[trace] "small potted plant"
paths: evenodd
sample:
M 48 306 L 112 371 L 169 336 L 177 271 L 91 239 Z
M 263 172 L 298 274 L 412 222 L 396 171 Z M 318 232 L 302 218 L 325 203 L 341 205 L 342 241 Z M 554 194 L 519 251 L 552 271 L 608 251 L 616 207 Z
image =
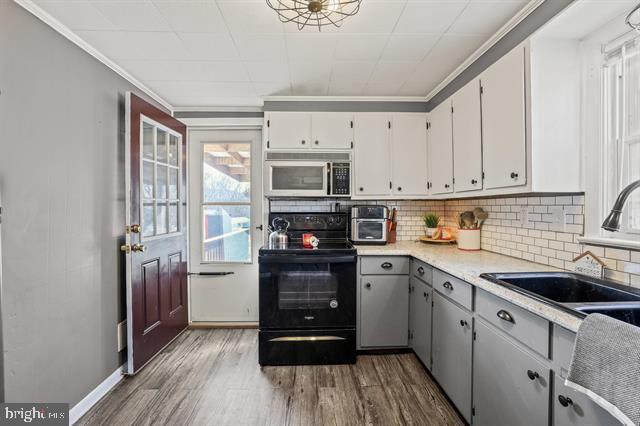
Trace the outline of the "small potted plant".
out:
M 440 223 L 441 219 L 436 213 L 431 212 L 425 214 L 423 218 L 426 230 L 426 236 L 429 238 L 433 238 L 434 233 L 436 232 L 437 228 Z

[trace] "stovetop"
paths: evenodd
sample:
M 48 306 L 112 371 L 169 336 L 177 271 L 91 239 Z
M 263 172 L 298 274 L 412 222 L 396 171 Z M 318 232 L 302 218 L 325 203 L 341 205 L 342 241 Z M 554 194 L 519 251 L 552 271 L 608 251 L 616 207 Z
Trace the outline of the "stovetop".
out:
M 344 239 L 342 240 L 321 240 L 317 248 L 310 248 L 304 247 L 301 240 L 294 240 L 290 241 L 286 249 L 275 249 L 264 246 L 259 251 L 259 255 L 272 254 L 297 254 L 312 255 L 316 254 L 321 255 L 344 254 L 356 254 L 356 249 L 348 240 Z

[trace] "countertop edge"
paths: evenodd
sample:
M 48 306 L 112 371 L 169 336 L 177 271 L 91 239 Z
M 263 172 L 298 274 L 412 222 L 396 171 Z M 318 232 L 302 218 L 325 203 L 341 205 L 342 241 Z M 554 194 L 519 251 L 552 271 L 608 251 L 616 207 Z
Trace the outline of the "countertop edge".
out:
M 573 332 L 577 332 L 582 320 L 570 314 L 539 301 L 482 278 L 477 274 L 473 274 L 460 271 L 459 266 L 455 261 L 448 261 L 441 255 L 436 255 L 425 253 L 426 249 L 387 247 L 389 246 L 356 246 L 359 256 L 409 256 L 426 263 L 442 271 L 467 282 L 479 288 L 508 301 L 526 310 L 542 317 L 549 321 Z M 545 266 L 491 252 L 483 252 L 489 253 L 493 256 L 503 257 L 510 262 L 519 261 L 524 265 L 537 265 L 535 270 Z M 551 266 L 544 268 L 551 271 L 558 271 L 558 269 Z M 493 270 L 487 270 L 480 273 L 504 272 Z

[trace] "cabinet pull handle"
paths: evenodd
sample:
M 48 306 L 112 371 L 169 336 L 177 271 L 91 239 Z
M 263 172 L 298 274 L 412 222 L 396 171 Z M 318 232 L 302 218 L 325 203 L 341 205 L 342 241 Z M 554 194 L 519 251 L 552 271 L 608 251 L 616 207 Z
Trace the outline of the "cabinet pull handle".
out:
M 472 179 L 471 182 L 472 186 L 473 185 L 477 184 L 478 181 L 476 179 Z
M 301 142 L 303 145 L 307 143 L 305 142 L 307 141 L 303 140 Z
M 384 269 L 391 269 L 393 267 L 392 263 L 388 262 L 385 262 L 381 264 L 381 267 Z
M 402 187 L 398 187 L 397 189 L 398 191 L 402 191 Z
M 371 289 L 371 283 L 366 283 L 365 286 L 365 288 L 369 289 L 370 287 Z
M 559 395 L 558 398 L 558 399 L 560 403 L 563 407 L 568 407 L 569 405 L 573 405 L 573 403 L 572 399 L 563 395 Z
M 512 315 L 508 312 L 504 310 L 501 310 L 497 312 L 497 317 L 501 319 L 502 320 L 515 324 L 515 321 Z
M 466 327 L 468 324 L 469 323 L 465 320 L 460 320 L 460 324 L 462 327 Z
M 527 375 L 531 381 L 535 380 L 540 377 L 538 373 L 534 371 L 530 370 L 527 370 Z
M 423 267 L 421 265 L 417 270 L 418 274 L 422 276 L 423 274 L 424 276 L 425 271 Z
M 452 284 L 448 281 L 447 280 L 444 284 L 443 282 L 443 287 L 447 289 L 452 291 L 453 289 L 453 288 Z
M 445 184 L 444 186 L 447 190 L 450 186 L 449 184 Z
M 315 143 L 315 145 L 319 145 L 319 141 L 317 140 L 313 143 Z
M 423 294 L 426 299 L 428 297 L 426 292 L 423 293 Z
M 514 179 L 518 178 L 518 173 L 514 172 L 511 172 L 510 176 L 513 180 Z

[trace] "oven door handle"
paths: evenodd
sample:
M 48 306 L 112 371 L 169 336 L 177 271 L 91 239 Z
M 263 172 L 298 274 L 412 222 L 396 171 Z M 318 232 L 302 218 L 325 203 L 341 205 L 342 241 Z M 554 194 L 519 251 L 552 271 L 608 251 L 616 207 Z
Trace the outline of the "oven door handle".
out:
M 314 255 L 308 256 L 298 255 L 288 256 L 277 255 L 271 256 L 268 255 L 259 257 L 259 263 L 276 264 L 284 263 L 301 264 L 326 263 L 356 263 L 357 257 L 352 255 L 338 256 L 320 256 Z

